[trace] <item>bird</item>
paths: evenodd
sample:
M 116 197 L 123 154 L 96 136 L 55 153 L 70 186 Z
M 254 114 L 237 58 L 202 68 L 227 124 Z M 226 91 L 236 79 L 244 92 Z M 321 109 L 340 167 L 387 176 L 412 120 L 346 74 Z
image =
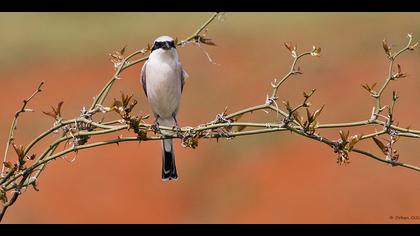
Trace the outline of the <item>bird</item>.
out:
M 179 128 L 176 116 L 179 108 L 181 95 L 183 91 L 184 85 L 188 75 L 183 69 L 176 49 L 176 44 L 173 38 L 169 36 L 159 36 L 154 42 L 148 59 L 144 64 L 141 70 L 140 78 L 143 89 L 155 118 L 152 128 L 156 131 L 160 131 L 159 126 L 171 127 L 179 131 Z M 164 136 L 162 142 L 162 181 L 177 180 L 178 176 L 175 163 L 175 158 L 172 138 L 166 138 L 163 132 L 160 133 Z

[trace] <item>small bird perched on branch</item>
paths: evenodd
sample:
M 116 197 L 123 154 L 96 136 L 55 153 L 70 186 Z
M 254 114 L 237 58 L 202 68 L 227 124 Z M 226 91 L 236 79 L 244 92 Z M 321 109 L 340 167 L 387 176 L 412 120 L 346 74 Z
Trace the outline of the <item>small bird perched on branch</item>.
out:
M 148 59 L 144 64 L 141 71 L 141 82 L 151 108 L 155 117 L 155 122 L 153 126 L 154 130 L 159 130 L 159 125 L 170 127 L 174 127 L 175 129 L 179 129 L 176 117 L 179 107 L 180 99 L 185 80 L 189 75 L 183 70 L 179 59 L 174 40 L 168 36 L 160 36 L 155 40 Z M 162 180 L 174 180 L 178 179 L 175 162 L 172 138 L 162 140 Z

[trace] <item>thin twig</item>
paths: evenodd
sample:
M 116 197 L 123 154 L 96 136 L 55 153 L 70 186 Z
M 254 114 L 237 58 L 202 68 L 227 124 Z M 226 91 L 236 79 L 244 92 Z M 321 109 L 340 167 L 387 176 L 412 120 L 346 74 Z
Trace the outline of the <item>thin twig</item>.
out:
M 38 86 L 36 90 L 28 98 L 23 100 L 21 108 L 16 112 L 13 120 L 11 126 L 7 140 L 4 154 L 2 166 L 1 177 L 5 176 L 4 175 L 4 171 L 5 167 L 4 163 L 6 162 L 9 147 L 14 138 L 14 131 L 16 130 L 18 118 L 19 118 L 20 114 L 28 111 L 26 108 L 27 104 L 39 93 L 42 91 L 42 86 L 44 85 L 44 81 L 42 81 Z

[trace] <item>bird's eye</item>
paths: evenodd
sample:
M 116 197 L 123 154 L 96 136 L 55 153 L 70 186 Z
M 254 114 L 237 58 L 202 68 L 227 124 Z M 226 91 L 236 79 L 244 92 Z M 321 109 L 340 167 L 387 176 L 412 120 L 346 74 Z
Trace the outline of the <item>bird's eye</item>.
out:
M 161 48 L 161 43 L 159 42 L 155 42 L 153 46 L 151 51 L 153 52 L 155 50 Z

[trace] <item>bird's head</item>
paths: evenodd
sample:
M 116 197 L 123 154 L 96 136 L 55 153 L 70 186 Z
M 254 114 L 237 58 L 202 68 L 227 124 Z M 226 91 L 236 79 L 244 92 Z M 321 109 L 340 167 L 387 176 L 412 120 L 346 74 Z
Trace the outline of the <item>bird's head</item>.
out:
M 168 50 L 175 49 L 176 47 L 174 40 L 174 39 L 168 36 L 160 36 L 155 40 L 152 48 L 152 52 L 156 50 L 162 50 L 166 51 Z

